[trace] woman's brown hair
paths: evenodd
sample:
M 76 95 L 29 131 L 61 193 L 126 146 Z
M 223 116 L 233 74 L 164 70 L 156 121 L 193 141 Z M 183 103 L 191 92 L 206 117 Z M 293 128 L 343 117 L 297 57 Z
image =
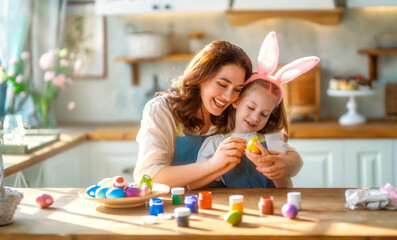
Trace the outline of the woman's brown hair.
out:
M 203 120 L 196 117 L 196 115 L 202 105 L 200 90 L 200 84 L 212 78 L 224 65 L 234 64 L 241 67 L 245 70 L 245 81 L 249 78 L 252 73 L 252 63 L 245 51 L 237 45 L 227 41 L 214 41 L 207 45 L 199 52 L 195 56 L 191 61 L 181 76 L 173 80 L 172 85 L 168 92 L 161 93 L 161 95 L 167 95 L 167 99 L 173 114 L 177 121 L 183 125 L 185 131 L 190 132 L 200 131 L 204 124 Z M 226 129 L 228 111 L 230 106 L 219 116 L 215 116 L 211 115 L 211 123 L 218 127 L 217 133 L 224 133 Z
M 273 110 L 265 126 L 259 132 L 264 133 L 262 134 L 273 133 L 279 131 L 283 131 L 285 139 L 287 140 L 288 132 L 288 121 L 286 111 L 284 106 L 283 99 Z M 261 79 L 256 80 L 251 82 L 246 85 L 242 90 L 240 96 L 241 97 L 250 89 L 253 87 L 262 87 L 266 89 L 271 91 L 275 96 L 279 97 L 281 93 L 279 88 L 274 84 L 269 81 Z M 237 109 L 233 108 L 229 110 L 227 129 L 230 132 L 234 130 L 235 126 L 235 120 L 236 110 Z M 257 86 L 258 83 L 261 86 Z

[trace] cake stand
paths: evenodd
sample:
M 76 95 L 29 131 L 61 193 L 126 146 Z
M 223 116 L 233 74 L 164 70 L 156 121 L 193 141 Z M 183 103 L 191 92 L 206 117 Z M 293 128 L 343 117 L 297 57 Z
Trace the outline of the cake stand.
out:
M 364 116 L 357 112 L 357 106 L 356 102 L 355 97 L 362 96 L 366 96 L 373 95 L 377 92 L 376 91 L 371 89 L 357 90 L 336 90 L 328 89 L 326 93 L 330 96 L 337 97 L 349 97 L 349 99 L 346 105 L 348 112 L 343 115 L 339 118 L 339 123 L 342 125 L 351 125 L 360 124 L 366 122 L 366 120 Z

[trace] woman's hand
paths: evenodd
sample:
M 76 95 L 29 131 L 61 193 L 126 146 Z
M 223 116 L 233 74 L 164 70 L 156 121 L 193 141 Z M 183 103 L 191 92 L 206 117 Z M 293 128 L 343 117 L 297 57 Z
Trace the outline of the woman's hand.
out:
M 245 154 L 246 140 L 241 138 L 235 137 L 229 137 L 221 142 L 212 158 L 209 159 L 208 163 L 212 171 L 216 171 L 220 170 L 224 168 L 229 164 L 229 166 L 237 165 L 241 161 L 241 157 Z
M 274 180 L 285 178 L 291 176 L 300 165 L 300 161 L 298 153 L 293 152 L 288 152 L 284 154 L 274 151 L 269 150 L 265 148 L 259 143 L 254 144 L 259 148 L 261 152 L 260 154 L 256 154 L 247 150 L 245 152 L 247 158 L 251 160 L 257 167 L 256 169 L 263 174 L 269 179 Z

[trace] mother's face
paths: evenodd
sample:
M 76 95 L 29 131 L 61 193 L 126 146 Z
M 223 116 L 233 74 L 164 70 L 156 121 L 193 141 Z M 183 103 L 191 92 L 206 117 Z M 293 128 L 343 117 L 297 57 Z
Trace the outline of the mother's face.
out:
M 221 115 L 224 110 L 232 103 L 238 99 L 240 93 L 244 83 L 245 77 L 245 72 L 244 68 L 234 64 L 229 64 L 223 66 L 214 76 L 200 85 L 200 92 L 203 106 L 205 111 L 213 115 L 217 116 Z

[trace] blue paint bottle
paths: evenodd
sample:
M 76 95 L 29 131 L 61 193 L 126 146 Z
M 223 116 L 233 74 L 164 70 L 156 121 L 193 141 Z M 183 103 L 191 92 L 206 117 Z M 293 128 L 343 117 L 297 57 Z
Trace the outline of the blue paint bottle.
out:
M 149 202 L 149 211 L 150 215 L 155 215 L 156 217 L 159 213 L 163 213 L 163 200 L 158 198 L 151 198 Z

